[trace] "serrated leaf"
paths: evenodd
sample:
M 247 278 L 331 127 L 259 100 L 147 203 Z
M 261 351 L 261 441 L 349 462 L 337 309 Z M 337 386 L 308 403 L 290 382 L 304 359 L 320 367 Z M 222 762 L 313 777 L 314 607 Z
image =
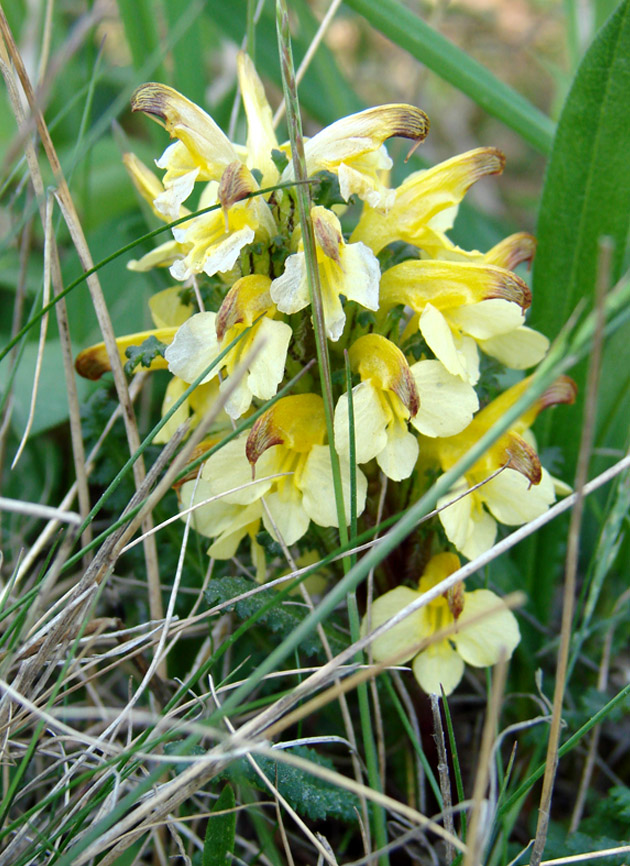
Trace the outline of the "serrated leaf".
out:
M 312 820 L 323 820 L 329 817 L 349 821 L 355 821 L 358 798 L 344 789 L 338 788 L 323 780 L 294 767 L 266 757 L 256 756 L 256 762 L 265 775 L 278 789 L 280 793 L 298 813 Z M 240 781 L 244 779 L 255 789 L 267 792 L 269 791 L 246 759 L 242 758 L 235 762 L 221 775 Z M 335 769 L 331 760 L 306 747 L 298 746 L 291 749 L 292 753 L 311 762 L 330 769 Z
M 278 600 L 277 604 L 259 616 L 258 623 L 263 624 L 283 638 L 291 632 L 305 619 L 309 612 L 304 606 L 294 601 L 284 601 Z M 206 601 L 211 605 L 227 602 L 231 599 L 252 590 L 256 584 L 247 579 L 226 577 L 212 581 L 205 593 Z M 256 614 L 277 595 L 277 590 L 270 588 L 258 592 L 251 596 L 235 603 L 234 607 L 239 618 L 245 620 Z M 299 648 L 308 655 L 324 656 L 324 652 L 319 638 L 315 634 L 305 639 Z M 330 628 L 325 628 L 331 651 L 335 656 L 349 645 L 340 635 Z
M 219 796 L 212 809 L 212 813 L 225 812 L 225 814 L 217 814 L 209 818 L 206 830 L 202 859 L 203 866 L 228 866 L 232 861 L 232 855 L 235 845 L 236 814 L 235 807 L 235 798 L 233 790 L 230 785 L 226 785 Z
M 147 368 L 151 366 L 152 361 L 157 357 L 163 357 L 167 346 L 152 335 L 144 340 L 140 346 L 129 346 L 124 352 L 129 360 L 124 365 L 125 372 L 130 376 L 139 365 Z

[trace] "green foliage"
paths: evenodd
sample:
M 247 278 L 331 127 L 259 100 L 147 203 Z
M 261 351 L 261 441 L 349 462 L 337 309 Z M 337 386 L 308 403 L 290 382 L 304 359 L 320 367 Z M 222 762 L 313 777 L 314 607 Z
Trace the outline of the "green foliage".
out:
M 630 127 L 630 71 L 627 60 L 630 50 L 630 2 L 624 0 L 593 42 L 582 61 L 561 114 L 538 215 L 539 243 L 533 275 L 534 300 L 530 323 L 553 338 L 580 303 L 592 308 L 596 281 L 599 239 L 608 235 L 615 243 L 611 280 L 617 280 L 621 274 L 630 223 L 630 162 L 626 159 Z M 624 416 L 630 379 L 629 331 L 626 325 L 604 347 L 601 387 L 598 394 L 596 445 L 626 449 L 627 419 L 619 425 L 616 440 L 610 438 L 616 419 Z M 561 447 L 565 461 L 561 474 L 570 484 L 574 478 L 579 442 L 577 431 L 582 423 L 586 362 L 570 372 L 579 386 L 576 405 L 542 415 L 536 430 L 542 450 L 554 445 Z M 535 600 L 537 614 L 544 619 L 548 616 L 557 561 L 557 529 L 549 529 L 537 534 L 528 545 L 527 586 Z
M 323 820 L 327 818 L 335 818 L 348 822 L 355 822 L 359 803 L 356 796 L 302 770 L 263 756 L 256 756 L 255 760 L 269 781 L 277 787 L 280 793 L 299 814 L 311 820 Z M 232 779 L 237 783 L 244 781 L 258 790 L 268 793 L 268 789 L 246 759 L 240 757 L 221 776 Z M 293 754 L 320 766 L 333 770 L 335 765 L 332 760 L 305 746 L 296 746 L 291 749 Z
M 627 143 L 630 136 L 630 69 L 626 60 L 630 54 L 630 2 L 624 0 L 594 41 L 581 63 L 561 115 L 543 192 L 538 219 L 538 249 L 534 265 L 533 284 L 534 299 L 530 324 L 554 338 L 579 303 L 586 299 L 588 307 L 592 307 L 597 269 L 599 239 L 605 236 L 612 238 L 615 246 L 611 280 L 616 281 L 621 274 L 630 223 L 630 162 L 627 158 Z M 585 376 L 584 367 L 572 373 L 580 388 L 580 396 L 575 406 L 541 420 L 540 444 L 561 443 L 566 453 L 566 468 L 568 480 L 573 478 L 579 441 L 573 433 L 581 422 Z M 610 375 L 604 377 L 599 411 L 605 414 L 612 407 L 621 408 L 620 397 L 628 381 L 628 329 L 612 347 Z M 620 350 L 627 363 L 621 363 Z
M 214 816 L 208 819 L 204 843 L 202 859 L 202 866 L 228 866 L 231 862 L 235 844 L 236 816 L 235 806 L 236 804 L 234 792 L 230 785 L 226 785 L 219 796 L 212 809 L 212 813 L 225 812 L 225 814 Z
M 280 174 L 284 171 L 289 162 L 288 156 L 282 151 L 278 149 L 273 149 L 271 152 L 272 161 Z
M 340 189 L 339 180 L 337 176 L 331 172 L 327 171 L 323 171 L 314 176 L 318 182 L 312 192 L 312 199 L 314 204 L 329 208 L 336 204 L 342 205 L 346 205 L 346 201 L 341 194 Z
M 288 636 L 300 624 L 307 618 L 308 611 L 301 601 L 280 601 L 259 617 L 258 622 L 265 626 L 281 638 Z M 205 594 L 206 601 L 211 606 L 224 603 L 255 588 L 256 584 L 244 578 L 225 577 L 211 582 Z M 234 608 L 238 617 L 244 620 L 256 615 L 278 593 L 275 588 L 261 589 L 247 598 L 235 603 Z M 299 646 L 300 650 L 308 655 L 325 656 L 322 646 L 316 633 L 306 636 Z M 342 651 L 348 644 L 339 632 L 329 626 L 324 626 L 333 656 Z
M 125 354 L 129 360 L 125 363 L 124 368 L 127 375 L 131 375 L 139 365 L 148 368 L 157 357 L 163 357 L 167 346 L 153 335 L 151 335 L 144 340 L 140 346 L 130 346 L 126 349 Z

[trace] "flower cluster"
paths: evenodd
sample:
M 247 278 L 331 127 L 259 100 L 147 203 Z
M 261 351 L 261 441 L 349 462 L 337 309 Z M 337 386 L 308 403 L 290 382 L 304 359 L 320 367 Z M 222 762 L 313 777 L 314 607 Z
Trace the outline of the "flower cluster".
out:
M 194 527 L 211 540 L 210 556 L 229 560 L 247 538 L 258 579 L 266 577 L 275 541 L 302 554 L 330 543 L 324 528 L 350 522 L 352 511 L 375 522 L 378 477 L 391 479 L 384 502 L 386 514 L 403 510 L 440 473 L 448 470 L 525 391 L 528 379 L 512 373 L 513 387 L 498 394 L 497 374 L 507 368 L 518 371 L 534 367 L 546 354 L 549 341 L 524 323 L 532 293 L 514 269 L 534 256 L 535 240 L 526 233 L 513 234 L 485 253 L 460 249 L 448 237 L 463 197 L 474 182 L 504 170 L 504 156 L 493 147 L 478 148 L 411 175 L 396 189 L 388 185 L 391 160 L 384 143 L 397 135 L 419 144 L 429 131 L 429 120 L 420 109 L 404 104 L 382 105 L 339 120 L 305 141 L 306 168 L 312 181 L 310 211 L 326 336 L 333 366 L 334 416 L 327 418 L 317 367 L 301 377 L 290 394 L 266 405 L 315 355 L 307 261 L 292 184 L 295 174 L 290 144 L 278 142 L 265 92 L 248 56 L 239 55 L 238 77 L 248 128 L 246 144 L 232 143 L 206 112 L 169 87 L 154 83 L 142 85 L 132 97 L 132 107 L 162 124 L 173 140 L 156 162 L 160 177 L 130 153 L 123 160 L 133 182 L 158 219 L 173 224 L 171 238 L 129 265 L 132 271 L 167 268 L 173 283 L 150 300 L 155 329 L 118 340 L 121 358 L 140 345 L 145 366 L 170 371 L 163 414 L 199 379 L 200 383 L 168 418 L 158 441 L 166 441 L 184 420 L 193 426 L 220 400 L 223 408 L 210 435 L 216 444 L 239 422 L 261 409 L 250 430 L 230 438 L 205 461 L 200 476 L 180 485 L 182 507 L 195 506 Z M 498 523 L 521 524 L 546 511 L 558 487 L 541 466 L 529 428 L 541 408 L 574 399 L 574 383 L 563 377 L 468 471 L 417 545 L 434 553 L 419 583 L 420 592 L 457 566 L 454 550 L 471 559 L 493 545 Z M 480 666 L 496 662 L 499 642 L 509 654 L 518 642 L 518 627 L 509 611 L 495 612 L 484 630 L 503 636 L 484 648 L 464 622 L 496 600 L 489 591 L 460 592 L 457 612 L 450 597 L 439 599 L 374 643 L 374 656 L 384 658 L 400 643 L 416 644 L 450 621 L 459 629 L 417 655 L 412 667 L 423 689 L 451 691 L 460 679 L 464 661 Z M 382 596 L 372 606 L 372 625 L 379 624 L 418 593 L 401 585 Z M 79 373 L 97 379 L 110 365 L 102 345 L 85 350 L 76 361 Z M 354 377 L 346 392 L 346 374 Z

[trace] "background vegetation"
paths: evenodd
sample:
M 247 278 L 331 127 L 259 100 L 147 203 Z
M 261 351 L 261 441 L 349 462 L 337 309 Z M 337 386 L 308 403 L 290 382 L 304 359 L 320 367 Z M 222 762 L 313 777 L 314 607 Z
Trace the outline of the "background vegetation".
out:
M 607 482 L 584 498 L 581 522 L 567 512 L 485 567 L 476 579 L 526 594 L 519 615 L 523 639 L 506 675 L 471 676 L 448 702 L 431 703 L 406 670 L 370 674 L 340 698 L 338 683 L 353 662 L 347 616 L 357 598 L 330 562 L 318 569 L 328 588 L 313 612 L 269 588 L 237 601 L 252 586 L 238 560 L 209 569 L 204 543 L 176 520 L 159 530 L 156 562 L 141 545 L 122 551 L 149 512 L 157 525 L 177 512 L 172 472 L 176 451 L 149 445 L 131 469 L 130 459 L 156 422 L 167 377 L 137 373 L 131 384 L 136 420 L 126 431 L 111 380 L 86 384 L 68 365 L 79 350 L 100 339 L 104 307 L 117 334 L 150 327 L 147 298 L 168 284 L 162 273 L 130 274 L 125 262 L 152 247 L 142 236 L 158 225 L 137 198 L 120 158 L 130 148 L 148 163 L 165 147 L 162 130 L 129 112 L 129 95 L 144 80 L 167 82 L 207 109 L 221 127 L 242 141 L 244 118 L 234 111 L 236 51 L 246 43 L 276 107 L 282 95 L 274 7 L 270 0 L 120 0 L 113 2 L 14 0 L 3 5 L 0 245 L 1 564 L 0 629 L 0 863 L 149 863 L 352 863 L 530 862 L 529 841 L 537 835 L 546 859 L 615 848 L 605 862 L 628 862 L 630 803 L 628 737 L 628 449 L 630 374 L 627 237 L 630 217 L 630 1 L 467 0 L 418 4 L 387 0 L 350 0 L 336 7 L 299 87 L 306 134 L 367 105 L 398 100 L 420 105 L 432 120 L 431 134 L 414 160 L 417 168 L 481 144 L 500 146 L 508 158 L 504 176 L 477 185 L 461 210 L 452 237 L 464 246 L 485 250 L 513 230 L 538 234 L 530 323 L 555 341 L 551 372 L 569 368 L 581 391 L 575 406 L 541 419 L 536 431 L 544 464 L 575 487 L 611 469 Z M 310 47 L 330 4 L 289 0 L 296 66 Z M 445 842 L 423 818 L 449 812 L 449 796 L 456 815 L 441 822 L 460 842 Z M 549 827 L 538 821 L 542 775 L 548 772 L 542 803 L 556 778 Z M 44 119 L 40 125 L 18 80 L 23 63 Z M 550 730 L 559 736 L 560 763 L 547 748 Z M 354 584 L 385 555 L 378 547 Z M 327 667 L 321 624 L 336 662 Z M 400 168 L 405 151 L 393 142 L 390 152 Z M 410 528 L 400 524 L 389 542 L 401 542 Z

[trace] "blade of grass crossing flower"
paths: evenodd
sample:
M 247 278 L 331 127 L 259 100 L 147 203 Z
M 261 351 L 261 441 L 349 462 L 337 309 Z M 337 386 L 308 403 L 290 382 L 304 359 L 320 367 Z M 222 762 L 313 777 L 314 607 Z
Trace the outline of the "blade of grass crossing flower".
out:
M 272 405 L 291 391 L 295 384 L 308 368 L 304 368 L 264 405 L 237 426 L 218 443 L 186 466 L 175 480 L 179 481 L 196 468 L 209 457 L 249 427 Z M 157 425 L 147 434 L 140 447 L 145 450 L 170 417 L 197 386 L 204 376 L 220 361 L 222 357 L 248 333 L 249 328 L 236 337 L 182 395 L 173 405 Z M 68 559 L 61 572 L 63 573 L 74 566 L 80 557 L 103 541 L 114 531 L 134 516 L 144 506 L 144 501 L 128 511 L 98 536 L 87 546 Z M 138 455 L 137 451 L 127 461 L 102 495 L 86 519 L 94 519 L 90 515 L 97 513 L 95 509 L 100 509 L 106 500 L 114 491 L 126 473 L 128 473 Z
M 365 17 L 368 22 L 396 44 L 403 48 L 434 72 L 465 94 L 486 111 L 504 123 L 540 152 L 546 154 L 550 153 L 554 132 L 554 123 L 521 95 L 501 81 L 475 60 L 427 24 L 419 17 L 396 0 L 346 0 L 346 5 Z
M 111 262 L 145 242 L 167 231 L 198 216 L 220 209 L 221 204 L 214 204 L 173 221 L 165 224 L 137 238 L 133 241 L 121 247 L 85 271 L 55 296 L 55 298 L 31 316 L 25 324 L 0 351 L 0 363 L 11 350 L 45 314 L 53 308 L 56 303 L 84 282 L 87 278 L 96 273 Z M 277 184 L 272 187 L 257 190 L 251 193 L 247 197 L 265 195 L 277 189 L 291 188 L 296 185 L 294 181 L 284 184 Z M 37 306 L 35 302 L 33 309 Z
M 267 673 L 273 671 L 316 626 L 318 622 L 323 622 L 345 598 L 366 576 L 371 568 L 375 567 L 413 531 L 420 519 L 432 509 L 440 498 L 447 493 L 462 476 L 486 451 L 534 402 L 558 376 L 566 371 L 576 359 L 589 351 L 592 339 L 592 315 L 574 338 L 562 351 L 552 350 L 532 378 L 529 388 L 499 420 L 475 444 L 448 472 L 444 473 L 426 493 L 399 518 L 391 530 L 333 587 L 315 610 L 276 648 L 268 656 L 237 690 L 223 703 L 222 712 L 231 712 L 245 696 L 249 695 Z M 629 286 L 622 286 L 621 290 L 608 298 L 610 319 L 608 327 L 612 330 L 620 319 L 623 323 L 630 311 L 624 310 L 622 301 Z M 618 303 L 622 308 L 614 318 Z
M 324 318 L 322 297 L 313 224 L 310 215 L 311 198 L 309 188 L 306 183 L 308 176 L 306 165 L 302 127 L 293 60 L 287 7 L 284 0 L 276 0 L 278 43 L 281 65 L 285 105 L 295 176 L 297 183 L 296 192 L 304 249 L 306 272 L 312 311 L 312 318 L 325 414 L 340 539 L 342 544 L 346 544 L 348 539 L 339 461 L 334 442 L 332 382 Z
M 596 37 L 581 63 L 562 111 L 543 192 L 538 221 L 538 246 L 533 275 L 534 304 L 530 324 L 551 336 L 556 335 L 582 298 L 593 300 L 599 238 L 605 234 L 616 242 L 611 277 L 616 282 L 621 274 L 630 220 L 630 163 L 627 158 L 627 146 L 630 139 L 630 68 L 626 60 L 630 54 L 630 1 L 624 0 Z M 578 384 L 578 401 L 564 412 L 541 418 L 537 433 L 541 449 L 561 445 L 566 462 L 563 475 L 572 483 L 577 459 L 579 438 L 574 434 L 581 423 L 586 366 L 582 364 L 572 373 Z M 619 402 L 620 392 L 618 371 L 630 365 L 628 328 L 606 345 L 598 414 L 625 413 L 625 407 Z M 530 590 L 536 584 L 537 613 L 544 617 L 549 608 L 551 588 L 547 589 L 550 566 L 556 561 L 551 549 L 555 540 L 548 531 L 531 542 L 527 585 Z M 621 442 L 607 442 L 608 446 L 624 447 L 625 433 Z
M 350 537 L 350 541 L 356 538 L 358 533 L 357 520 L 357 476 L 355 423 L 352 387 L 352 379 L 348 351 L 344 348 L 344 356 L 346 379 L 346 388 L 348 403 L 349 437 L 350 490 L 350 524 L 351 528 Z M 356 564 L 356 553 L 349 558 L 350 566 Z

